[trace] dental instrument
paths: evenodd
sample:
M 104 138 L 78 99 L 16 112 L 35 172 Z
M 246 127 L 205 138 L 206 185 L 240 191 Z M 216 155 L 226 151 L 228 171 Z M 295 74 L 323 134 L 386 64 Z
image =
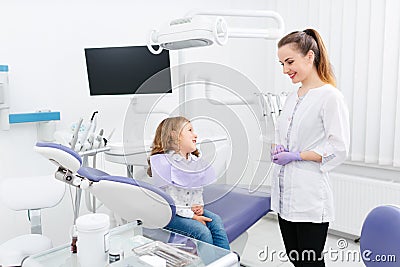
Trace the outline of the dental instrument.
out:
M 115 129 L 114 127 L 110 133 L 107 138 L 103 138 L 104 145 L 105 147 L 113 135 L 115 131 Z
M 78 142 L 76 151 L 84 151 L 89 149 L 90 148 L 90 144 L 88 144 L 88 138 L 94 131 L 96 127 L 97 123 L 97 118 L 95 118 L 95 116 L 98 112 L 99 111 L 95 111 L 92 115 L 90 121 L 89 127 L 88 128 L 82 135 L 79 139 Z
M 103 137 L 104 130 L 102 128 L 99 133 L 94 140 L 94 142 L 92 146 L 92 148 L 101 148 L 99 147 L 103 146 L 104 142 Z
M 90 196 L 92 195 L 88 192 L 85 192 L 85 202 L 87 207 L 89 211 L 95 213 L 98 208 L 101 207 L 102 203 L 101 202 L 98 206 L 96 203 L 96 197 L 94 196 L 93 195 L 91 199 Z M 93 134 L 91 137 L 92 137 L 91 149 L 97 149 L 101 147 L 103 143 L 103 138 L 102 138 L 104 130 L 102 128 L 99 133 L 95 139 Z M 96 168 L 97 153 L 93 155 L 93 159 L 92 164 L 93 168 Z
M 279 115 L 280 115 L 282 111 L 288 95 L 288 92 L 281 92 L 277 97 L 277 103 L 279 111 Z
M 83 122 L 83 118 L 80 118 L 75 128 L 73 133 L 72 140 L 70 142 L 70 146 L 73 150 L 74 149 L 77 143 L 78 139 L 78 137 L 81 126 Z
M 279 111 L 277 100 L 278 99 L 277 96 L 271 93 L 267 93 L 266 96 L 267 102 L 270 109 L 270 113 L 272 117 L 274 125 L 276 125 L 277 115 L 278 117 Z
M 87 146 L 82 150 L 85 151 L 93 148 L 95 137 L 95 135 L 94 134 L 90 134 L 89 138 L 88 136 L 88 141 Z
M 90 134 L 94 133 L 96 129 L 97 125 L 97 119 L 96 114 L 98 114 L 98 111 L 94 111 L 96 112 L 93 112 L 91 119 L 91 121 L 90 119 L 92 125 L 91 126 L 93 127 L 90 127 L 91 131 Z

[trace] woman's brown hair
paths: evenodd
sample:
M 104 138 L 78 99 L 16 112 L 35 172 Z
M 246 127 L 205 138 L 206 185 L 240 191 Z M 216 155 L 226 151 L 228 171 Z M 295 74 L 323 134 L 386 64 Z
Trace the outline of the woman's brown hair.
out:
M 191 121 L 181 116 L 177 117 L 172 117 L 164 119 L 157 127 L 152 145 L 152 150 L 151 148 L 150 156 L 158 154 L 163 154 L 168 151 L 172 150 L 179 153 L 179 137 L 182 130 L 185 125 Z M 152 175 L 150 161 L 150 157 L 148 159 L 148 164 L 149 166 L 147 170 L 147 174 L 151 177 Z M 197 149 L 190 154 L 192 154 L 198 157 L 200 154 Z
M 315 56 L 314 60 L 314 64 L 316 67 L 318 75 L 323 82 L 336 86 L 336 81 L 329 59 L 327 51 L 321 36 L 316 30 L 312 29 L 307 29 L 303 31 L 296 31 L 289 34 L 283 37 L 278 43 L 278 48 L 279 48 L 287 44 L 293 44 L 297 50 L 305 56 L 311 49 L 313 51 Z

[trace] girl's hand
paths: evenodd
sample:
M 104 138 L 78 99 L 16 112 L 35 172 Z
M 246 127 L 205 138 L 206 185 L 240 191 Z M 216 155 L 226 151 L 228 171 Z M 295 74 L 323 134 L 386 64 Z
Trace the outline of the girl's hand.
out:
M 195 213 L 193 214 L 200 216 L 204 214 L 204 209 L 202 205 L 194 205 L 195 206 L 192 206 L 191 210 Z
M 213 219 L 203 216 L 194 215 L 192 219 L 193 219 L 200 222 L 205 225 L 206 225 L 207 222 L 211 222 L 212 220 Z

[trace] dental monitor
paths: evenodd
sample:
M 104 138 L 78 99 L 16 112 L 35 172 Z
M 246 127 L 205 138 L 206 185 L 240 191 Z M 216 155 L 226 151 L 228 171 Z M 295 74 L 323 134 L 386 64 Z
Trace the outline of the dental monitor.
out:
M 90 96 L 105 95 L 121 95 L 144 94 L 156 94 L 171 93 L 171 77 L 169 69 L 170 65 L 169 52 L 165 51 L 158 55 L 153 54 L 148 50 L 147 46 L 129 46 L 127 47 L 86 48 L 85 49 L 86 64 L 90 91 Z M 145 83 L 146 86 L 141 86 Z M 151 76 L 153 78 L 148 80 Z

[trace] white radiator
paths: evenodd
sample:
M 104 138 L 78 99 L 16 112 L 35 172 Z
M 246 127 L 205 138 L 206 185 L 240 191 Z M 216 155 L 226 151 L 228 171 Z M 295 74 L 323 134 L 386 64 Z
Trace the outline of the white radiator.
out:
M 330 229 L 357 236 L 361 235 L 361 230 L 363 222 L 368 213 L 375 207 L 380 205 L 389 204 L 400 206 L 400 183 L 396 183 L 388 181 L 381 181 L 373 179 L 354 176 L 336 173 L 330 173 L 330 180 L 335 198 L 336 220 L 330 225 Z

